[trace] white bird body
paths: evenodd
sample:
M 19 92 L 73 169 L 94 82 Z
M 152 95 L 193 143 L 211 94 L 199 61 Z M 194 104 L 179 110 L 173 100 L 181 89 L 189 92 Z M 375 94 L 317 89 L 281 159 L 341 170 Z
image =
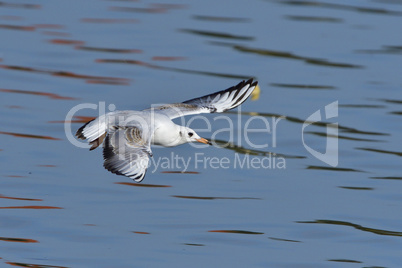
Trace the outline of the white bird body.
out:
M 257 82 L 250 80 L 242 82 L 235 86 L 209 95 L 179 103 L 159 106 L 141 111 L 134 111 L 128 110 L 111 112 L 101 116 L 87 123 L 77 131 L 76 136 L 81 139 L 87 139 L 92 146 L 90 150 L 96 149 L 99 145 L 103 143 L 104 167 L 113 173 L 129 177 L 138 182 L 144 178 L 149 161 L 149 157 L 152 157 L 151 144 L 167 147 L 171 147 L 190 142 L 198 142 L 210 144 L 208 140 L 200 137 L 195 131 L 190 128 L 175 124 L 172 119 L 183 116 L 192 114 L 222 112 L 237 107 L 247 99 L 257 85 Z

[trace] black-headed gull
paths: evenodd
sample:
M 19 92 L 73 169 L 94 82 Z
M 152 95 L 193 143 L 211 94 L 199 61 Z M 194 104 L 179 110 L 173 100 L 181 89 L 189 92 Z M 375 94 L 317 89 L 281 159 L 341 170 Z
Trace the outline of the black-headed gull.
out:
M 191 142 L 198 142 L 210 144 L 208 140 L 200 137 L 195 131 L 190 128 L 175 124 L 172 119 L 179 117 L 193 114 L 223 112 L 235 108 L 244 102 L 250 95 L 257 86 L 257 82 L 250 79 L 227 89 L 208 95 L 183 102 L 159 106 L 140 111 L 116 111 L 105 114 L 87 123 L 77 130 L 76 136 L 81 139 L 87 139 L 93 150 L 103 143 L 103 147 L 104 167 L 111 172 L 120 175 L 126 176 L 137 182 L 141 182 L 145 175 L 148 165 L 150 155 L 152 158 L 151 144 L 169 147 Z

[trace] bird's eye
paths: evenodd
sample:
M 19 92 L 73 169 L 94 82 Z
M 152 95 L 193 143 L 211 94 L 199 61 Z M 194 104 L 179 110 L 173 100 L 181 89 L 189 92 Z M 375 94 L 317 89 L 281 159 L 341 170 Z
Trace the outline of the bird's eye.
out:
M 189 137 L 192 137 L 194 135 L 192 134 L 194 133 L 190 132 L 188 133 Z

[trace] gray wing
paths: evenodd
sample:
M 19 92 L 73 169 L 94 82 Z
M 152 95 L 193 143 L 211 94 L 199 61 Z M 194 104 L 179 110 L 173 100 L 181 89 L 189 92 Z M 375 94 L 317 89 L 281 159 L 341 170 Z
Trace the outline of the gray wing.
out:
M 134 127 L 119 127 L 116 129 L 108 133 L 105 139 L 103 152 L 104 162 L 104 167 L 111 172 L 119 175 L 123 175 L 128 177 L 140 183 L 144 178 L 149 162 L 149 156 L 153 156 L 150 147 L 150 136 L 144 136 L 140 128 Z
M 250 95 L 253 91 L 257 85 L 257 81 L 253 82 L 253 79 L 249 79 L 248 81 L 242 81 L 237 85 L 221 91 L 208 95 L 202 97 L 196 98 L 179 103 L 164 105 L 157 107 L 151 109 L 164 113 L 172 119 L 183 116 L 187 115 L 205 113 L 223 112 L 234 108 L 238 106 L 244 102 Z

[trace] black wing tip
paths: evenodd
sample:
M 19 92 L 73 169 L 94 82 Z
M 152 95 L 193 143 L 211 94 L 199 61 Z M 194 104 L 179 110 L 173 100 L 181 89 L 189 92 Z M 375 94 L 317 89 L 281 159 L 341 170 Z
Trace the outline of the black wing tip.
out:
M 96 119 L 93 119 L 87 122 L 77 130 L 76 134 L 75 134 L 77 138 L 84 140 L 87 139 L 83 133 L 83 131 L 88 124 L 95 120 Z
M 251 86 L 249 87 L 257 86 L 258 82 L 259 81 L 254 81 L 254 78 L 249 78 L 248 80 L 244 80 L 240 82 L 240 83 L 235 86 L 228 89 L 228 90 L 231 89 L 229 90 L 240 89 L 244 87 L 244 86 L 249 84 Z
M 250 86 L 251 87 L 256 87 L 258 85 L 258 81 L 255 81 L 251 83 Z
M 145 169 L 144 172 L 135 177 L 131 176 L 127 176 L 136 182 L 139 183 L 145 178 L 145 176 L 147 169 Z
M 115 167 L 105 162 L 103 166 L 104 166 L 105 169 L 112 173 L 116 175 L 119 175 L 127 177 L 138 183 L 140 183 L 145 177 L 145 176 L 147 169 L 145 169 L 143 173 L 130 175 L 131 174 L 125 174 L 123 173 Z

